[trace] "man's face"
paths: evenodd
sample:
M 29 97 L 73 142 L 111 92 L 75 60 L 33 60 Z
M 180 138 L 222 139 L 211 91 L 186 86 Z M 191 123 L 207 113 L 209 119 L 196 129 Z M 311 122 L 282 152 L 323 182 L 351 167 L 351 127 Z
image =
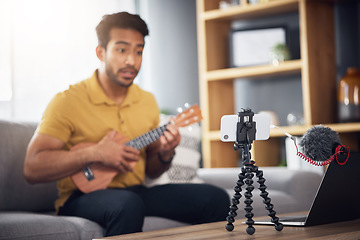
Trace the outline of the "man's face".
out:
M 140 69 L 142 61 L 142 55 L 144 47 L 144 38 L 142 34 L 136 30 L 130 29 L 115 28 L 110 31 L 110 40 L 108 43 L 103 60 L 105 65 L 105 69 L 106 73 L 110 80 L 119 85 L 123 87 L 128 87 L 132 84 Z

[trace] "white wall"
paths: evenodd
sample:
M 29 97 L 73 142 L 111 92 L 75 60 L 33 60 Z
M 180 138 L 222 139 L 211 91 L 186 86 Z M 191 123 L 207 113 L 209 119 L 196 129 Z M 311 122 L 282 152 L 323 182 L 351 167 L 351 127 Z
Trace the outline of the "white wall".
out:
M 140 13 L 148 23 L 150 34 L 145 46 L 144 59 L 140 81 L 143 87 L 156 95 L 160 109 L 174 114 L 177 107 L 181 107 L 187 102 L 191 104 L 199 103 L 198 73 L 197 56 L 197 40 L 196 17 L 196 0 L 140 0 Z
M 0 119 L 4 119 L 24 121 L 39 121 L 44 110 L 50 100 L 57 92 L 65 90 L 70 85 L 86 78 L 98 67 L 99 62 L 95 54 L 95 49 L 97 42 L 95 28 L 103 15 L 120 11 L 138 12 L 147 21 L 150 31 L 150 35 L 146 40 L 143 65 L 136 82 L 146 89 L 154 93 L 161 109 L 175 114 L 176 107 L 182 106 L 185 102 L 198 103 L 198 84 L 196 28 L 196 7 L 195 0 L 105 0 L 65 0 L 59 1 L 37 0 L 0 0 L 0 44 L 2 48 L 0 56 Z
M 69 85 L 84 79 L 91 75 L 94 70 L 100 65 L 96 57 L 95 50 L 97 43 L 95 28 L 103 15 L 120 11 L 135 12 L 135 0 L 105 0 L 64 0 L 60 1 L 38 0 L 0 0 L 0 29 L 2 42 L 1 46 L 6 54 L 1 54 L 0 63 L 8 63 L 1 64 L 0 71 L 5 74 L 0 75 L 0 88 L 7 86 L 10 80 L 12 91 L 11 100 L 3 101 L 7 99 L 4 93 L 0 91 L 3 97 L 0 96 L 0 118 L 23 121 L 39 121 L 46 106 L 52 97 L 58 92 L 67 89 Z
M 90 76 L 99 65 L 95 52 L 97 41 L 95 28 L 103 15 L 121 11 L 138 12 L 147 21 L 150 31 L 150 37 L 147 37 L 143 65 L 139 75 L 135 81 L 144 88 L 154 93 L 161 110 L 176 114 L 176 108 L 187 102 L 191 104 L 199 102 L 196 23 L 196 0 L 63 0 L 59 1 L 45 0 L 0 0 L 0 119 L 20 121 L 28 121 L 39 122 L 43 112 L 52 97 L 57 93 L 66 89 L 71 85 Z

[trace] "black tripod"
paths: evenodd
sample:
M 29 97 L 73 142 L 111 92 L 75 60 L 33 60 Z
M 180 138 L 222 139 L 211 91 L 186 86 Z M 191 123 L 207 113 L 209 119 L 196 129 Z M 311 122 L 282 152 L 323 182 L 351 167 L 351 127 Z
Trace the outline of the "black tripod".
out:
M 249 109 L 244 109 L 238 113 L 237 132 L 237 138 L 234 146 L 234 150 L 241 150 L 242 161 L 243 165 L 241 168 L 241 172 L 238 176 L 239 180 L 235 183 L 238 185 L 234 187 L 235 194 L 233 195 L 232 202 L 229 213 L 228 214 L 226 228 L 228 231 L 232 231 L 234 227 L 235 218 L 237 215 L 236 211 L 239 210 L 237 206 L 240 202 L 242 187 L 246 183 L 246 191 L 244 194 L 245 198 L 244 203 L 247 205 L 243 208 L 246 212 L 245 216 L 248 220 L 245 222 L 248 226 L 246 232 L 250 235 L 255 234 L 255 228 L 253 227 L 254 221 L 252 218 L 254 215 L 252 212 L 253 209 L 251 205 L 253 203 L 252 196 L 252 192 L 254 188 L 252 179 L 255 173 L 258 179 L 258 183 L 260 184 L 259 189 L 261 192 L 260 196 L 264 199 L 263 201 L 266 206 L 266 210 L 268 210 L 268 214 L 271 218 L 271 222 L 275 224 L 275 229 L 280 232 L 283 228 L 283 224 L 279 223 L 279 218 L 275 216 L 276 212 L 273 210 L 273 206 L 266 190 L 265 179 L 263 176 L 263 171 L 259 170 L 257 166 L 254 165 L 255 161 L 251 160 L 251 155 L 250 151 L 253 140 L 255 140 L 256 128 L 256 122 L 253 122 L 254 113 Z

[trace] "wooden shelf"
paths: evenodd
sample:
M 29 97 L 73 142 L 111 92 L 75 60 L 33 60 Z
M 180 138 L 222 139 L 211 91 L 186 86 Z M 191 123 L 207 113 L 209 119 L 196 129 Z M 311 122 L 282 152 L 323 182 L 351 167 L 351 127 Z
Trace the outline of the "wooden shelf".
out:
M 258 18 L 259 15 L 264 16 L 269 16 L 277 14 L 285 13 L 293 11 L 297 11 L 298 9 L 299 0 L 280 0 L 276 1 L 271 1 L 267 3 L 251 4 L 247 4 L 236 6 L 231 7 L 224 9 L 218 9 L 206 11 L 200 14 L 201 19 L 206 21 L 215 20 L 234 20 L 243 19 Z
M 360 132 L 360 123 L 339 123 L 337 124 L 324 124 L 324 126 L 330 127 L 330 128 L 339 133 L 359 132 Z
M 301 73 L 302 65 L 301 60 L 292 60 L 290 61 L 281 62 L 278 66 L 270 65 L 265 65 L 246 67 L 235 68 L 216 70 L 208 71 L 205 75 L 205 79 L 208 81 L 212 81 L 225 80 L 239 78 L 259 77 L 264 76 L 274 76 L 286 74 L 290 74 Z
M 296 126 L 280 126 L 281 130 L 277 128 L 274 128 L 270 130 L 270 138 L 277 137 L 286 137 L 286 136 L 283 131 L 290 134 L 294 136 L 300 136 L 304 134 L 311 128 L 316 125 L 311 125 L 307 126 L 303 125 L 300 125 Z M 336 123 L 334 124 L 323 124 L 323 126 L 328 127 L 337 132 L 340 134 L 345 133 L 360 132 L 360 123 Z M 220 141 L 220 130 L 215 130 L 217 131 L 212 131 L 208 132 L 203 136 L 213 141 Z
M 337 132 L 340 134 L 343 133 L 356 132 L 360 132 L 360 123 L 336 123 L 332 124 L 322 124 L 323 126 L 328 127 Z M 299 126 L 282 126 L 281 129 L 286 132 L 290 134 L 295 136 L 298 135 L 302 135 L 304 134 L 311 128 L 316 125 L 303 126 L 305 125 L 301 125 Z M 285 136 L 283 132 L 279 129 L 275 128 L 270 130 L 270 136 L 272 137 L 283 137 Z
M 238 163 L 237 153 L 231 148 L 232 143 L 224 143 L 220 141 L 220 120 L 222 115 L 233 114 L 234 110 L 234 79 L 249 79 L 253 80 L 276 76 L 289 76 L 298 73 L 301 77 L 302 104 L 305 126 L 292 126 L 280 127 L 285 131 L 295 136 L 300 136 L 313 126 L 321 123 L 340 133 L 342 139 L 354 149 L 358 146 L 356 133 L 360 132 L 360 123 L 337 124 L 334 108 L 336 104 L 336 77 L 334 7 L 332 1 L 298 0 L 275 0 L 264 3 L 250 4 L 245 0 L 241 0 L 241 5 L 219 10 L 220 0 L 197 0 L 197 15 L 200 99 L 200 105 L 204 117 L 202 123 L 202 143 L 203 163 L 204 167 L 236 167 Z M 299 15 L 300 51 L 301 59 L 282 62 L 277 66 L 263 65 L 233 68 L 227 68 L 229 61 L 229 33 L 232 28 L 234 20 L 247 21 L 255 18 L 263 20 L 283 14 L 293 13 L 295 12 Z M 286 135 L 279 129 L 271 129 L 269 141 L 255 141 L 252 151 L 259 166 L 275 166 L 281 161 L 281 138 Z M 273 98 L 282 96 L 269 94 L 269 101 Z M 267 157 L 270 153 L 273 157 L 271 161 Z

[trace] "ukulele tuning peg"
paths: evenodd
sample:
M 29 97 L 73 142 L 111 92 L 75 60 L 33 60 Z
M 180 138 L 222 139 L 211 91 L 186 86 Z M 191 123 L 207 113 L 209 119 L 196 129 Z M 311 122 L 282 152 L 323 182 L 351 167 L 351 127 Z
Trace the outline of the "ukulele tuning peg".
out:
M 188 103 L 185 103 L 184 106 L 186 109 L 192 106 Z
M 187 109 L 191 107 L 192 106 L 188 103 L 184 103 L 184 107 L 179 107 L 177 108 L 177 112 L 180 113 Z

